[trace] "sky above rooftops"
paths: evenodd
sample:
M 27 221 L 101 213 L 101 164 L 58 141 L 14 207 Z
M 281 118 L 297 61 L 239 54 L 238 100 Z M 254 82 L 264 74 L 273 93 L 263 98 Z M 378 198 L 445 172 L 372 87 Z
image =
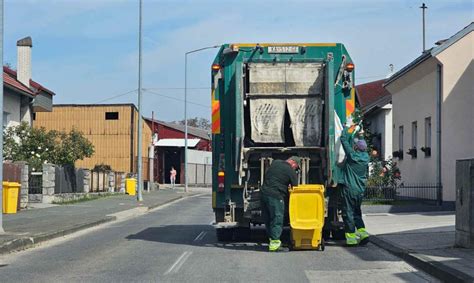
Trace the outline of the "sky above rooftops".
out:
M 384 78 L 389 72 L 389 65 L 393 64 L 396 71 L 420 55 L 422 47 L 421 30 L 421 1 L 402 0 L 398 1 L 373 0 L 367 1 L 280 1 L 276 0 L 246 1 L 177 0 L 161 1 L 144 0 L 143 31 L 143 88 L 148 89 L 143 94 L 143 115 L 150 116 L 153 110 L 157 119 L 170 121 L 183 119 L 184 77 L 184 52 L 198 48 L 229 42 L 340 42 L 345 44 L 356 65 L 356 84 Z M 137 90 L 138 20 L 138 1 L 104 0 L 5 0 L 4 61 L 16 67 L 16 41 L 26 36 L 31 36 L 33 40 L 33 52 L 32 73 L 34 79 L 57 94 L 54 98 L 54 103 L 137 103 Z M 432 47 L 436 41 L 449 37 L 472 22 L 473 8 L 472 1 L 457 0 L 447 1 L 424 1 L 428 5 L 426 20 L 427 48 Z M 210 64 L 218 50 L 209 50 L 191 55 L 188 59 L 188 102 L 188 117 L 210 117 Z

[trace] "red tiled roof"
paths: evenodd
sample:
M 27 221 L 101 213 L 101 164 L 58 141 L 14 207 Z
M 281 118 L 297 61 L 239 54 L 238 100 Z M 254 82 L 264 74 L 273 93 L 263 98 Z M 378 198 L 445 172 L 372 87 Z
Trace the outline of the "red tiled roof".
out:
M 6 84 L 14 88 L 31 95 L 34 96 L 35 94 L 34 92 L 24 85 L 17 80 L 16 77 L 17 76 L 13 77 L 7 72 L 5 70 L 6 67 L 4 67 L 3 77 L 4 81 L 4 84 Z
M 17 80 L 17 71 L 13 70 L 6 66 L 4 66 L 3 69 L 4 72 L 4 76 L 5 83 L 7 83 L 7 79 L 5 79 L 6 76 L 8 76 L 10 81 L 10 79 L 16 82 L 16 84 L 19 84 L 25 88 L 29 90 L 27 91 L 32 94 L 35 95 L 41 91 L 43 91 L 51 95 L 55 95 L 55 93 L 38 83 L 30 79 L 30 85 L 34 90 L 29 89 L 24 85 Z M 17 88 L 19 88 L 14 85 L 11 85 Z M 24 89 L 20 89 L 20 90 L 25 91 Z
M 379 80 L 359 85 L 356 86 L 356 92 L 360 107 L 363 108 L 373 103 L 382 98 L 391 95 L 383 86 L 385 79 L 381 79 L 383 80 Z

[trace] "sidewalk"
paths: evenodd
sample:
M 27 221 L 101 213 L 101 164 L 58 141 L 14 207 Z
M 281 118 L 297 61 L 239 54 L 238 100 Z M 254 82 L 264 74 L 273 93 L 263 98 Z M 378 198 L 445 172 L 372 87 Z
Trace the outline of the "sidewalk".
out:
M 199 188 L 191 189 L 186 194 L 181 187 L 173 190 L 165 189 L 143 193 L 144 201 L 140 203 L 136 202 L 136 196 L 122 195 L 111 196 L 94 200 L 65 205 L 60 205 L 50 206 L 46 208 L 34 208 L 20 211 L 16 214 L 3 214 L 3 221 L 4 229 L 6 233 L 0 236 L 0 254 L 7 253 L 12 251 L 24 249 L 40 242 L 63 236 L 74 232 L 124 217 L 140 214 L 157 207 L 181 198 L 205 192 Z
M 404 260 L 430 274 L 444 281 L 455 282 L 474 282 L 474 250 L 459 248 L 454 248 L 455 234 L 455 215 L 453 211 L 449 212 L 427 212 L 405 213 L 373 213 L 365 214 L 364 220 L 368 230 L 373 236 L 370 241 L 379 246 L 404 259 Z

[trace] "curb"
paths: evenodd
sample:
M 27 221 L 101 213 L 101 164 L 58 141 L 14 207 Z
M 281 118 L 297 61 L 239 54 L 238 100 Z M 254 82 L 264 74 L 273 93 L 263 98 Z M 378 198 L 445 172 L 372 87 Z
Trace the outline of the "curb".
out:
M 71 234 L 75 232 L 93 227 L 109 222 L 116 220 L 116 218 L 110 216 L 94 221 L 76 226 L 69 229 L 62 230 L 36 236 L 30 237 L 26 237 L 15 239 L 0 246 L 0 255 L 7 254 L 16 251 L 24 250 L 34 246 L 39 243 L 57 238 Z
M 431 259 L 425 256 L 397 246 L 393 244 L 388 241 L 384 240 L 377 236 L 371 235 L 370 238 L 370 242 L 400 258 L 415 267 L 445 282 L 474 282 L 474 278 L 468 274 L 445 265 L 439 262 L 431 260 Z
M 62 230 L 40 235 L 35 236 L 31 237 L 24 237 L 12 240 L 0 246 L 0 255 L 8 254 L 12 252 L 24 250 L 32 247 L 39 243 L 43 242 L 64 236 L 86 229 L 117 220 L 117 217 L 111 216 L 107 216 L 103 218 L 95 221 L 75 226 L 69 229 Z M 151 205 L 147 207 L 147 211 L 151 210 L 189 196 L 181 196 L 175 197 L 158 204 Z

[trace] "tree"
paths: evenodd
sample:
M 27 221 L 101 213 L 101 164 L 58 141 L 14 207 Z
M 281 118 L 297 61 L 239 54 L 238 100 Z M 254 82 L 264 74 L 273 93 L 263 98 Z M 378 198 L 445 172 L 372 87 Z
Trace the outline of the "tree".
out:
M 206 130 L 210 130 L 211 128 L 211 124 L 209 120 L 205 118 L 197 117 L 193 117 L 195 118 L 189 118 L 188 121 L 188 126 L 194 127 Z M 176 122 L 177 123 L 181 125 L 185 125 L 185 120 L 181 120 Z
M 364 131 L 364 139 L 366 140 L 370 158 L 371 170 L 369 171 L 368 186 L 389 186 L 394 187 L 397 185 L 397 181 L 401 180 L 401 174 L 396 162 L 395 163 L 391 157 L 386 160 L 382 159 L 379 155 L 377 151 L 378 149 L 374 146 L 373 141 L 375 136 L 370 130 L 370 123 L 364 119 L 362 112 L 358 109 L 352 114 L 354 124 L 358 124 L 361 120 L 363 125 Z
M 43 163 L 50 163 L 58 165 L 73 165 L 77 160 L 81 160 L 87 157 L 91 157 L 94 152 L 94 148 L 90 141 L 85 138 L 82 133 L 74 129 L 68 133 L 55 131 L 48 131 L 43 128 L 32 128 L 27 123 L 23 123 L 17 126 L 7 128 L 4 132 L 4 149 L 3 156 L 5 160 L 18 161 L 25 161 L 29 164 L 32 171 L 36 171 L 41 170 Z

